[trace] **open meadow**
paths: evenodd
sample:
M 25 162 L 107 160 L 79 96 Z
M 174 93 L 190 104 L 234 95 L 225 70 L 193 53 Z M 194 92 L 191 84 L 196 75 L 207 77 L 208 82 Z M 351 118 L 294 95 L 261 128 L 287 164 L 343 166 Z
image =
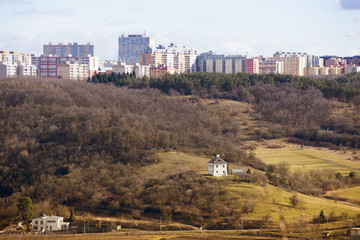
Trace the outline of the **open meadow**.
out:
M 319 215 L 320 211 L 324 210 L 325 214 L 332 212 L 337 215 L 346 214 L 350 217 L 354 217 L 360 213 L 360 208 L 356 205 L 344 202 L 297 193 L 301 205 L 295 208 L 290 204 L 290 198 L 295 192 L 268 184 L 264 186 L 248 183 L 237 183 L 234 177 L 231 176 L 227 178 L 217 178 L 226 184 L 232 200 L 231 204 L 234 209 L 241 211 L 246 201 L 254 210 L 243 216 L 247 218 L 263 218 L 267 215 L 273 221 L 278 222 L 281 217 L 285 217 L 285 221 L 292 222 L 302 220 L 306 220 L 311 221 L 314 217 Z M 275 164 L 281 161 L 279 159 L 290 159 L 289 164 L 294 169 L 301 169 L 305 171 L 312 169 L 323 168 L 327 167 L 343 173 L 349 173 L 348 169 L 324 162 L 320 159 L 323 157 L 339 164 L 348 164 L 349 160 L 344 159 L 333 153 L 323 151 L 308 147 L 304 150 L 296 149 L 295 145 L 290 145 L 293 146 L 280 149 L 261 149 L 259 157 L 267 163 L 271 163 Z M 207 163 L 211 158 L 195 156 L 183 153 L 171 152 L 158 153 L 159 163 L 144 167 L 141 171 L 170 173 L 185 167 L 189 169 L 205 175 L 207 174 Z M 347 195 L 351 198 L 356 198 L 360 193 L 349 189 Z M 230 168 L 240 167 L 235 165 L 230 164 Z M 337 191 L 346 191 L 344 188 Z M 357 165 L 353 163 L 353 165 L 348 165 L 356 167 Z M 355 189 L 360 190 L 360 188 Z
M 281 162 L 288 163 L 292 170 L 307 171 L 313 169 L 331 169 L 342 174 L 348 174 L 353 171 L 360 173 L 360 161 L 356 161 L 348 160 L 346 155 L 343 155 L 323 149 L 305 146 L 303 149 L 298 145 L 292 144 L 288 144 L 285 146 L 280 148 L 272 149 L 273 148 L 260 147 L 255 150 L 256 156 L 260 158 L 264 162 L 267 164 L 277 164 Z

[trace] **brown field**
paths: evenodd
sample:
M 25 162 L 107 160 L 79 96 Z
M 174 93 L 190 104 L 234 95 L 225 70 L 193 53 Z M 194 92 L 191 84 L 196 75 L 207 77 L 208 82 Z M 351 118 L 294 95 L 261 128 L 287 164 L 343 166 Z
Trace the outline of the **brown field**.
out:
M 163 232 L 163 234 L 152 232 L 147 233 L 141 232 L 138 233 L 134 232 L 127 232 L 95 234 L 88 234 L 58 235 L 36 236 L 6 236 L 0 237 L 1 240 L 19 239 L 26 240 L 43 240 L 47 239 L 56 240 L 71 240 L 75 239 L 84 240 L 112 240 L 116 239 L 125 240 L 135 239 L 144 240 L 183 240 L 188 239 L 201 240 L 205 240 L 236 239 L 257 239 L 261 240 L 274 239 L 280 239 L 275 237 L 259 237 L 243 236 L 239 236 L 233 231 L 222 231 L 223 233 L 218 231 L 210 232 L 203 231 L 205 232 L 194 231 L 196 232 L 178 232 L 174 233 L 170 232 Z

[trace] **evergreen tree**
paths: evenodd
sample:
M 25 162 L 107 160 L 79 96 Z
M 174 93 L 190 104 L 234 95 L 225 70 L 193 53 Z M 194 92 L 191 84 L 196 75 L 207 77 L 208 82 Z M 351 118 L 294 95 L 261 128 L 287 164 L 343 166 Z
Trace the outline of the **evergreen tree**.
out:
M 31 198 L 27 197 L 23 197 L 19 199 L 17 206 L 22 220 L 25 224 L 27 228 L 27 231 L 29 231 L 29 223 L 31 219 L 33 216 L 33 207 Z
M 74 211 L 75 210 L 71 209 L 69 220 L 70 222 L 74 222 L 75 220 L 75 216 Z

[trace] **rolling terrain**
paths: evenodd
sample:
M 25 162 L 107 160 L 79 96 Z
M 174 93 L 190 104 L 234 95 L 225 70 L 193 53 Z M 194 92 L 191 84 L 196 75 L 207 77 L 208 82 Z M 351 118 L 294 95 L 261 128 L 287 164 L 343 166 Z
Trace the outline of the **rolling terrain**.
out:
M 9 223 L 8 219 L 16 220 L 17 215 L 16 202 L 22 195 L 33 198 L 35 216 L 45 212 L 68 217 L 71 208 L 76 210 L 78 220 L 100 221 L 120 223 L 127 229 L 132 227 L 147 230 L 156 230 L 161 216 L 165 230 L 186 228 L 223 229 L 233 230 L 240 228 L 240 218 L 245 229 L 257 229 L 257 231 L 280 232 L 280 226 L 283 222 L 298 238 L 302 233 L 297 226 L 304 225 L 308 232 L 318 223 L 319 229 L 344 228 L 357 225 L 360 214 L 359 201 L 360 152 L 351 145 L 357 139 L 348 137 L 351 132 L 355 137 L 358 126 L 357 106 L 333 101 L 331 114 L 324 113 L 326 126 L 316 119 L 309 121 L 309 127 L 289 117 L 292 124 L 279 122 L 278 117 L 269 113 L 263 100 L 256 100 L 263 89 L 249 89 L 257 96 L 247 101 L 201 98 L 197 95 L 185 96 L 174 95 L 170 96 L 153 89 L 131 89 L 99 84 L 53 80 L 23 80 L 11 79 L 0 82 L 0 139 L 1 143 L 0 162 L 1 218 L 5 227 Z M 247 173 L 240 177 L 215 178 L 207 175 L 207 163 L 217 153 L 229 163 L 229 169 L 242 168 Z M 322 104 L 327 104 L 327 100 L 321 99 L 318 92 L 313 92 Z M 350 125 L 343 119 L 338 119 L 340 114 L 350 119 Z M 300 92 L 296 90 L 296 94 L 308 96 L 310 92 Z M 318 219 L 322 210 L 325 215 L 325 219 Z M 292 87 L 283 87 L 287 91 L 292 91 Z M 341 144 L 346 138 L 349 144 Z M 332 143 L 338 138 L 339 144 Z

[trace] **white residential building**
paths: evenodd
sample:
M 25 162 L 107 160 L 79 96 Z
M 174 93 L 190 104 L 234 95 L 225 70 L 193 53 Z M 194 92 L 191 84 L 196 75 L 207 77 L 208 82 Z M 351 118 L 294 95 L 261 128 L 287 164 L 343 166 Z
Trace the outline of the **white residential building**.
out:
M 35 232 L 40 232 L 42 233 L 48 231 L 57 231 L 61 230 L 68 229 L 69 223 L 63 221 L 63 217 L 55 216 L 46 216 L 45 214 L 41 217 L 32 219 L 32 230 Z
M 216 157 L 212 159 L 212 160 L 208 162 L 208 174 L 213 175 L 211 176 L 219 177 L 228 176 L 227 165 L 227 164 L 224 160 L 220 158 L 220 155 L 216 155 Z
M 11 77 L 16 76 L 17 74 L 17 68 L 18 66 L 14 64 L 9 64 L 0 62 L 0 78 Z
M 17 74 L 20 76 L 30 76 L 34 77 L 37 76 L 37 69 L 35 65 L 31 65 L 23 64 L 19 63 L 17 70 Z
M 78 80 L 86 80 L 89 76 L 88 65 L 86 64 L 81 64 L 77 62 L 73 62 L 67 61 L 66 63 L 62 64 L 58 64 L 57 67 L 56 71 L 57 71 L 56 75 L 59 76 L 63 77 L 63 79 Z
M 116 65 L 112 65 L 112 71 L 117 74 L 135 73 L 136 78 L 140 78 L 144 76 L 150 77 L 150 67 L 148 66 L 141 66 L 141 65 L 137 63 L 132 65 L 128 65 L 124 62 L 119 63 L 121 64 Z

